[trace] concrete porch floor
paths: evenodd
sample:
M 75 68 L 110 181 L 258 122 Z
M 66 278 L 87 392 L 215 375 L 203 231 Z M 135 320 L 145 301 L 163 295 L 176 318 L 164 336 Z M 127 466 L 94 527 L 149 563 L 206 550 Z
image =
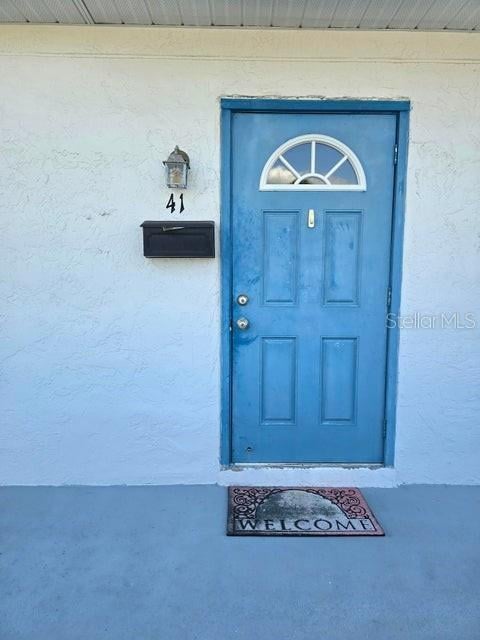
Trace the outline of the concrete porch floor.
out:
M 370 640 L 478 640 L 480 635 L 480 487 L 411 486 L 394 489 L 366 489 L 362 491 L 387 534 L 386 538 L 226 538 L 226 488 L 211 486 L 170 486 L 162 487 L 123 487 L 1 488 L 0 493 L 0 640 L 205 640 L 267 638 L 284 640 L 364 638 Z

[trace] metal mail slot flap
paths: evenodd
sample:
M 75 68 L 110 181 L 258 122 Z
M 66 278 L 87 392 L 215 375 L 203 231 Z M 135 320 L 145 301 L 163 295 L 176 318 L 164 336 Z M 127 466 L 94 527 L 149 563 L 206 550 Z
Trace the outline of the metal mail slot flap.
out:
M 141 224 L 143 230 L 144 256 L 150 258 L 215 258 L 214 221 L 146 221 Z

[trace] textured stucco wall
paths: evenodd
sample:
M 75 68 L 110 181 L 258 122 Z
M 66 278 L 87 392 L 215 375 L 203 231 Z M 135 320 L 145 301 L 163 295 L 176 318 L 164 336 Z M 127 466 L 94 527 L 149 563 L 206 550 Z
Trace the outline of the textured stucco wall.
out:
M 480 82 L 480 34 L 268 32 L 114 28 L 4 27 L 0 29 L 1 92 L 0 105 L 0 175 L 3 360 L 0 482 L 6 484 L 101 484 L 199 482 L 348 483 L 373 486 L 409 482 L 473 483 L 480 481 L 480 330 L 406 330 L 401 333 L 395 469 L 371 470 L 323 469 L 219 471 L 219 261 L 147 261 L 142 256 L 140 222 L 167 217 L 161 163 L 175 142 L 190 152 L 193 167 L 184 218 L 219 220 L 219 96 L 237 94 L 252 95 L 411 98 L 412 106 L 402 298 L 402 314 L 472 312 L 480 319 Z M 177 40 L 176 58 L 169 53 Z

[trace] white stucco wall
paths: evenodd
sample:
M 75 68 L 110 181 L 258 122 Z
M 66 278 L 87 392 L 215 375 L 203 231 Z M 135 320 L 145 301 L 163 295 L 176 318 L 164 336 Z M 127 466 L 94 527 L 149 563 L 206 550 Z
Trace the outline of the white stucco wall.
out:
M 405 482 L 472 483 L 480 481 L 480 330 L 404 330 L 401 335 L 395 468 L 375 470 L 321 469 L 220 471 L 219 460 L 219 295 L 220 259 L 205 261 L 159 261 L 143 259 L 139 224 L 145 219 L 168 218 L 161 163 L 176 142 L 191 154 L 191 186 L 186 193 L 186 219 L 213 219 L 219 222 L 219 98 L 226 95 L 408 98 L 412 100 L 410 152 L 404 254 L 402 313 L 473 312 L 480 323 L 480 34 L 364 33 L 65 27 L 1 27 L 0 32 L 0 175 L 3 362 L 0 482 L 6 484 L 101 484 L 250 482 L 385 485 Z

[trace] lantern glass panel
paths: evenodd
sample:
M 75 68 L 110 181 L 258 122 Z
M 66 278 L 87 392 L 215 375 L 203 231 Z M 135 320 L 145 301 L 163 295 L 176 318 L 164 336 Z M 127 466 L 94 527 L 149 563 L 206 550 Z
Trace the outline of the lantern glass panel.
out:
M 167 185 L 172 188 L 186 188 L 187 184 L 187 167 L 186 163 L 177 162 L 168 162 L 166 166 L 166 175 Z

